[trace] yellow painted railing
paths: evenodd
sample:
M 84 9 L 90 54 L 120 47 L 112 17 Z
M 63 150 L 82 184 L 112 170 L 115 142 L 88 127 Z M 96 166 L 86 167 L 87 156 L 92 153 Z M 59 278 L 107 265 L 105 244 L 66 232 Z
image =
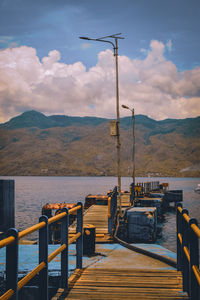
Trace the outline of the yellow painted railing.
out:
M 199 258 L 199 248 L 200 230 L 197 223 L 196 219 L 190 218 L 186 209 L 183 209 L 180 203 L 177 206 L 177 269 L 182 271 L 183 277 L 183 290 L 189 294 L 191 300 L 196 300 L 200 299 L 200 279 Z
M 112 193 L 109 194 L 108 201 L 108 233 L 111 234 L 113 233 L 114 220 L 115 220 L 117 209 L 117 187 L 115 187 L 112 192 Z
M 68 264 L 66 260 L 66 255 L 68 255 L 68 246 L 76 241 L 77 245 L 76 247 L 77 251 L 77 268 L 82 268 L 83 236 L 82 238 L 83 226 L 83 208 L 82 203 L 78 203 L 78 205 L 71 209 L 65 209 L 59 214 L 48 219 L 45 215 L 40 218 L 41 222 L 38 223 L 20 232 L 15 229 L 11 229 L 7 232 L 9 236 L 0 241 L 0 248 L 7 247 L 6 255 L 9 255 L 6 260 L 7 264 L 6 269 L 6 281 L 9 288 L 0 298 L 0 300 L 4 300 L 9 299 L 13 296 L 17 297 L 19 291 L 33 278 L 39 273 L 39 295 L 40 299 L 48 300 L 48 263 L 52 261 L 55 257 L 61 253 L 61 287 L 68 287 Z M 19 281 L 18 280 L 18 240 L 36 231 L 39 230 L 39 265 Z M 59 221 L 61 222 L 61 246 L 48 256 L 48 229 L 49 225 Z M 76 234 L 69 239 L 68 237 L 69 215 L 76 213 L 77 215 L 77 223 Z M 10 276 L 15 272 L 15 276 Z M 46 250 L 46 255 L 44 254 Z

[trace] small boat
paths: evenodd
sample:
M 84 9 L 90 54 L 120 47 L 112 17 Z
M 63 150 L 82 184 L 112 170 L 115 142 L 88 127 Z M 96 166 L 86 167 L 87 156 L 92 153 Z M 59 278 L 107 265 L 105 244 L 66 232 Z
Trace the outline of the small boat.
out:
M 196 188 L 193 190 L 197 193 L 200 193 L 200 184 L 198 184 Z

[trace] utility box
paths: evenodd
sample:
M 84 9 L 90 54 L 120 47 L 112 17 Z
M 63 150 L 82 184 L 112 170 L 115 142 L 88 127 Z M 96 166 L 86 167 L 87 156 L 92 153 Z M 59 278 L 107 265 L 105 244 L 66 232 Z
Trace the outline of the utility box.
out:
M 4 232 L 11 228 L 15 227 L 15 210 L 14 191 L 14 180 L 0 180 L 0 232 Z
M 116 120 L 112 120 L 111 122 L 110 120 L 110 135 L 113 136 L 117 136 L 118 134 L 118 130 L 117 121 Z
M 165 192 L 164 195 L 164 200 L 168 203 L 173 202 L 177 203 L 178 202 L 182 202 L 183 200 L 183 190 L 169 190 Z
M 143 197 L 144 198 L 139 198 L 138 200 L 138 204 L 143 207 L 156 207 L 157 211 L 157 215 L 160 217 L 162 216 L 163 200 L 163 199 L 159 197 L 155 198 Z
M 155 241 L 156 237 L 157 227 L 157 211 L 155 207 L 133 207 L 127 211 L 127 227 L 128 241 L 131 242 L 151 242 Z

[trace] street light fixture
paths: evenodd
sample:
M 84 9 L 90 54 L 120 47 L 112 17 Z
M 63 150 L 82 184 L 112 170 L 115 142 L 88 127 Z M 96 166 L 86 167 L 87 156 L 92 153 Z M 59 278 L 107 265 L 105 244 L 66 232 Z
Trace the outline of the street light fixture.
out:
M 118 39 L 125 39 L 119 35 L 121 35 L 121 33 L 117 33 L 119 34 L 115 34 L 98 38 L 94 39 L 95 38 L 84 37 L 80 37 L 80 39 L 87 40 L 102 42 L 111 44 L 113 48 L 113 53 L 116 59 L 115 58 L 116 74 L 116 104 L 117 124 L 117 153 L 118 179 L 118 190 L 119 198 L 118 196 L 119 202 L 119 210 L 120 216 L 122 216 L 121 203 L 121 172 L 120 153 L 120 145 L 121 147 L 120 139 L 119 124 L 120 120 L 119 111 L 119 93 L 118 74 Z M 107 40 L 107 38 L 111 38 L 114 39 L 115 43 L 109 40 Z
M 132 128 L 133 140 L 132 155 L 132 160 L 133 164 L 132 175 L 134 187 L 135 187 L 135 122 L 134 109 L 135 108 L 131 109 L 127 106 L 123 104 L 122 103 L 122 108 L 124 108 L 130 110 L 132 113 Z

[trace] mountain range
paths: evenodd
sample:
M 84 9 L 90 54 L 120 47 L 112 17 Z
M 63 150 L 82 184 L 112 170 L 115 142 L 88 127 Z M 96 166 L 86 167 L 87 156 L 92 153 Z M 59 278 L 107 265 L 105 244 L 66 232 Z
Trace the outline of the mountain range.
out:
M 83 176 L 114 176 L 117 174 L 116 155 L 116 137 L 110 136 L 110 119 L 91 117 L 74 117 L 62 115 L 56 115 L 48 116 L 36 111 L 27 111 L 3 124 L 0 124 L 0 175 L 18 175 Z M 200 117 L 183 119 L 168 119 L 161 121 L 157 121 L 143 115 L 135 115 L 135 160 L 136 176 L 166 176 L 189 177 L 200 177 Z M 132 121 L 131 117 L 125 117 L 120 119 L 121 152 L 121 172 L 123 176 L 131 176 L 132 168 Z

